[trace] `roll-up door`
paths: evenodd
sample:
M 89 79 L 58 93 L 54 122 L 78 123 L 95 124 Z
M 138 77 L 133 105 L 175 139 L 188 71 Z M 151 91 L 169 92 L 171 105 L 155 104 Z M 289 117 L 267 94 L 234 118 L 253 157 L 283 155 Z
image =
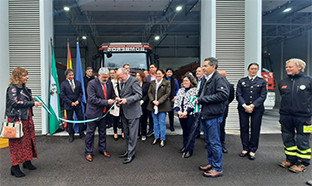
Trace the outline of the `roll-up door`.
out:
M 41 96 L 40 85 L 40 28 L 39 5 L 39 0 L 9 0 L 9 52 L 10 74 L 15 67 L 21 67 L 26 69 L 29 73 L 29 79 L 27 85 L 32 91 L 33 96 Z M 34 114 L 33 121 L 34 119 L 36 133 L 40 133 L 42 129 L 41 118 L 41 108 L 34 108 Z
M 244 74 L 245 67 L 244 66 L 245 62 L 244 58 L 245 44 L 245 5 L 244 0 L 217 0 L 216 3 L 216 55 L 219 60 L 219 65 L 218 69 L 226 70 L 227 74 L 227 78 L 229 82 L 235 85 L 235 88 L 238 81 Z M 227 117 L 226 129 L 239 129 L 239 122 L 237 108 L 237 102 L 235 99 L 230 105 L 228 119 Z

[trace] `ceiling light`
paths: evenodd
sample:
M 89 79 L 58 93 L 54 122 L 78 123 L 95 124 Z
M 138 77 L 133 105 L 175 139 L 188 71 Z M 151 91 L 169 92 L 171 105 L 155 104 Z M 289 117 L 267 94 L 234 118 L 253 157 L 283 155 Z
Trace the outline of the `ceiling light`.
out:
M 182 5 L 181 7 L 180 5 L 176 7 L 176 11 L 178 11 L 178 12 L 182 10 Z
M 158 36 L 157 34 L 154 38 L 155 40 L 159 40 L 160 38 L 159 34 Z
M 283 13 L 286 13 L 292 10 L 292 8 L 287 8 L 283 10 Z
M 82 39 L 85 40 L 87 39 L 87 36 L 82 36 Z
M 71 9 L 69 7 L 65 6 L 64 9 L 65 11 L 69 11 Z

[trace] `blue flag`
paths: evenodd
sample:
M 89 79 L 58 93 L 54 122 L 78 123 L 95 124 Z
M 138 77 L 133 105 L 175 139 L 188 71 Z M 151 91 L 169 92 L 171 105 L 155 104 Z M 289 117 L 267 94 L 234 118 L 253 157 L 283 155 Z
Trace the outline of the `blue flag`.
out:
M 83 73 L 81 64 L 81 60 L 79 47 L 79 43 L 77 41 L 76 64 L 76 72 L 75 79 L 81 83 L 82 91 L 83 93 L 81 106 L 82 106 L 83 119 L 85 120 L 85 114 L 84 116 L 85 110 L 86 98 L 85 91 L 86 91 L 85 89 L 83 77 Z M 78 124 L 74 124 L 74 128 L 75 132 L 77 132 L 79 131 L 79 127 Z M 75 120 L 77 120 L 76 117 L 75 115 Z

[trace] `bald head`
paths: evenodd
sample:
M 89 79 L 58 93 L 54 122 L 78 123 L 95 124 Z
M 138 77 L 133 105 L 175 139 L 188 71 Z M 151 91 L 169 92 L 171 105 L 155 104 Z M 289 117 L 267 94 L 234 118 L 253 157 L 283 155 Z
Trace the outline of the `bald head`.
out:
M 218 73 L 224 76 L 225 78 L 226 76 L 226 71 L 224 70 L 218 70 Z

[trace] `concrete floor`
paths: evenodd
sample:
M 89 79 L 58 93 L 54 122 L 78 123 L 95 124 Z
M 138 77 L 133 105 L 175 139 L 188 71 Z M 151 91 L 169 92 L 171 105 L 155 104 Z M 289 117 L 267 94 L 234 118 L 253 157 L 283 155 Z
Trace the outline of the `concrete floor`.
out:
M 153 138 L 148 138 L 146 142 L 138 141 L 136 155 L 136 157 L 132 163 L 124 165 L 118 155 L 125 150 L 125 142 L 121 139 L 114 141 L 111 135 L 107 135 L 107 145 L 112 157 L 108 159 L 98 153 L 97 146 L 97 135 L 95 141 L 94 161 L 90 163 L 84 159 L 84 140 L 77 138 L 73 143 L 69 143 L 65 132 L 51 136 L 36 136 L 39 155 L 39 159 L 33 160 L 33 164 L 39 169 L 32 171 L 21 169 L 27 176 L 22 178 L 16 178 L 10 175 L 10 157 L 8 148 L 0 149 L 0 185 L 93 185 L 208 185 L 292 185 L 305 185 L 306 180 L 312 180 L 312 169 L 310 166 L 305 173 L 296 174 L 278 166 L 279 162 L 285 160 L 285 156 L 283 152 L 283 147 L 278 124 L 278 118 L 274 112 L 270 112 L 265 115 L 262 126 L 262 134 L 260 140 L 259 148 L 257 152 L 256 160 L 252 161 L 247 158 L 242 158 L 237 155 L 242 149 L 239 136 L 236 131 L 228 131 L 226 141 L 229 153 L 223 155 L 223 160 L 224 176 L 217 178 L 206 178 L 202 176 L 202 172 L 198 168 L 199 165 L 207 163 L 207 153 L 205 149 L 205 143 L 202 137 L 196 140 L 194 152 L 192 157 L 188 159 L 182 159 L 181 155 L 178 151 L 182 145 L 182 132 L 177 123 L 175 123 L 176 131 L 173 132 L 167 131 L 167 145 L 163 148 L 151 145 Z M 112 134 L 112 129 L 110 128 L 107 133 Z M 270 130 L 270 134 L 265 133 Z
M 87 162 L 84 158 L 84 141 L 80 139 L 76 139 L 73 143 L 68 143 L 68 137 L 54 136 L 41 136 L 37 137 L 37 145 L 39 154 L 39 158 L 32 161 L 38 169 L 33 171 L 22 169 L 27 177 L 19 178 L 12 177 L 9 172 L 10 164 L 9 148 L 0 149 L 0 185 L 73 185 L 208 185 L 292 185 L 305 185 L 305 181 L 312 178 L 312 170 L 310 166 L 305 173 L 296 174 L 278 166 L 278 163 L 284 159 L 282 143 L 280 135 L 276 134 L 262 134 L 260 138 L 260 145 L 257 154 L 256 160 L 252 161 L 247 158 L 242 158 L 237 155 L 241 150 L 241 146 L 239 136 L 235 135 L 227 135 L 227 145 L 230 152 L 223 155 L 223 160 L 224 176 L 217 178 L 206 178 L 202 176 L 202 172 L 198 168 L 199 165 L 207 163 L 207 153 L 205 150 L 205 144 L 202 138 L 196 140 L 194 152 L 192 157 L 188 159 L 182 159 L 181 154 L 177 152 L 181 148 L 182 138 L 180 135 L 173 135 L 167 136 L 167 145 L 163 148 L 151 145 L 152 137 L 145 142 L 138 141 L 136 155 L 136 157 L 132 163 L 124 165 L 118 155 L 124 151 L 125 145 L 123 140 L 114 141 L 111 135 L 107 137 L 108 152 L 113 156 L 109 159 L 99 154 L 96 146 L 94 153 L 94 162 Z

